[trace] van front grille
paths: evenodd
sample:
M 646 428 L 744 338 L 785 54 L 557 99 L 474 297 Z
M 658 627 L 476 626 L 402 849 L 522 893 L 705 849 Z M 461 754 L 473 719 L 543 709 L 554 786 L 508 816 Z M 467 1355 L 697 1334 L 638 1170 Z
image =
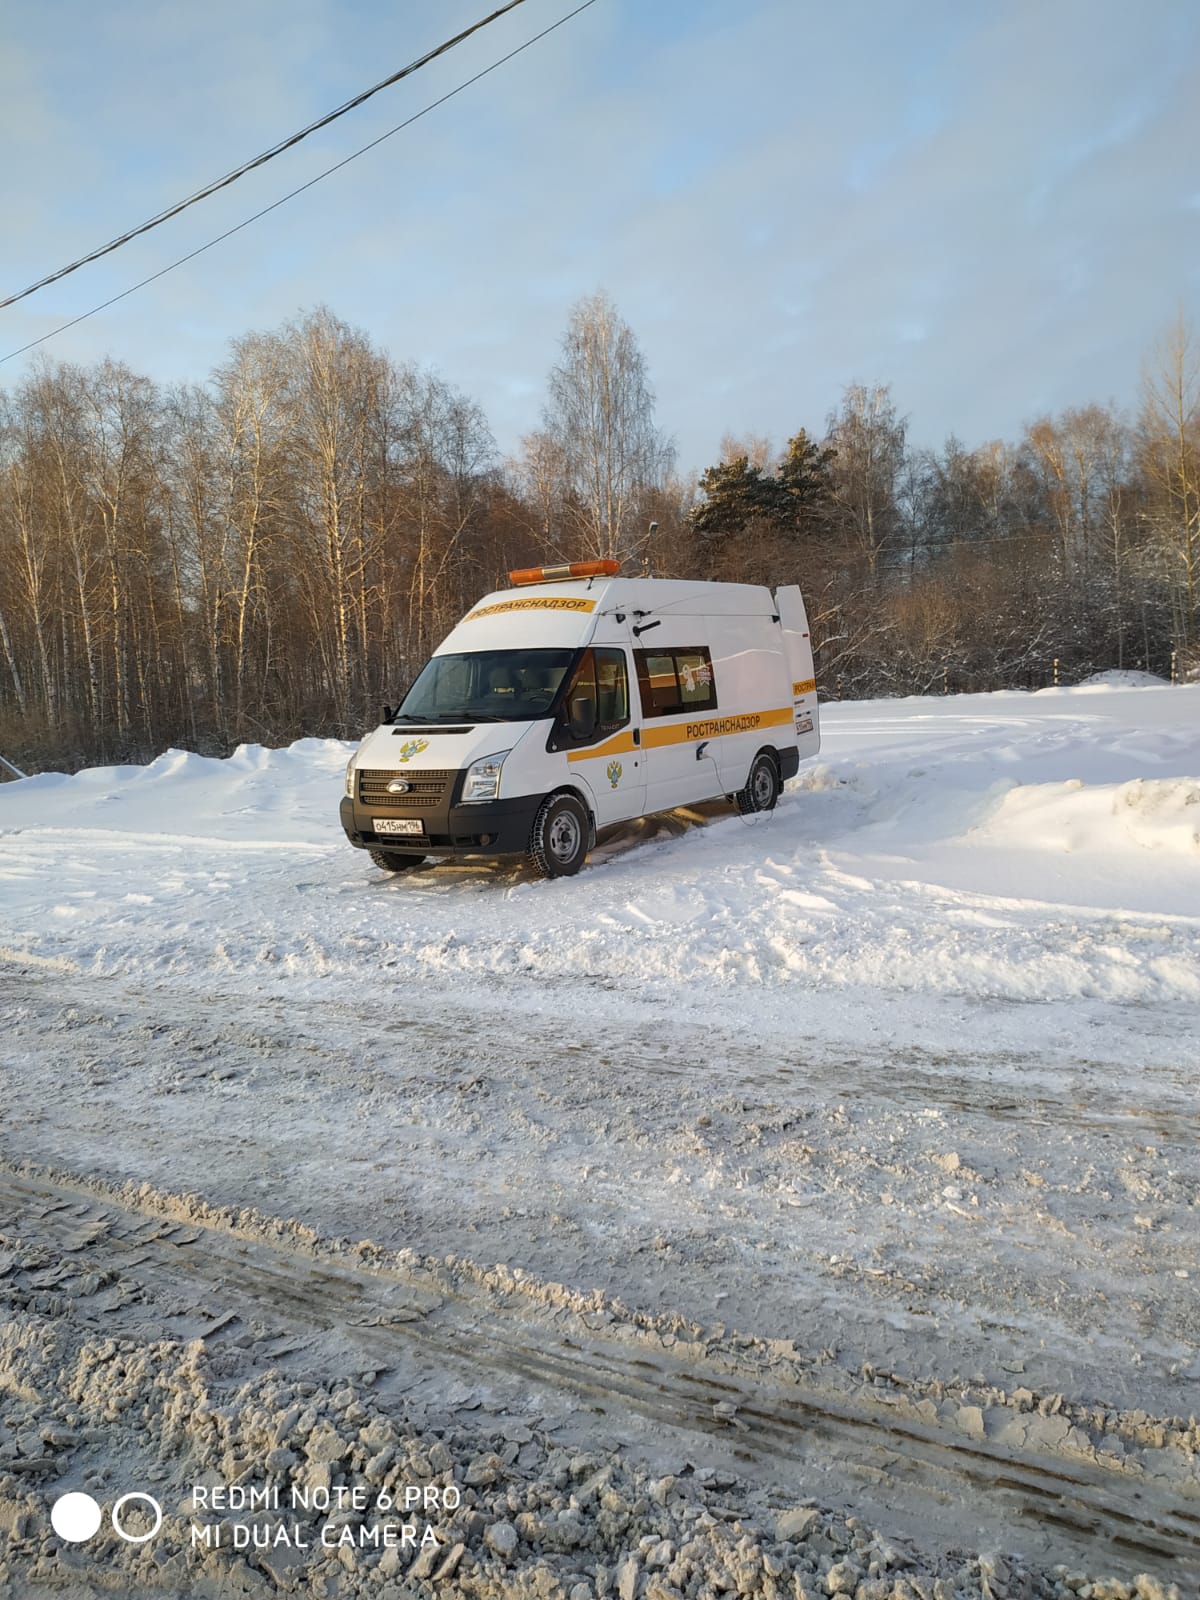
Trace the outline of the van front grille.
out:
M 418 813 L 440 803 L 455 774 L 455 770 L 413 770 L 398 769 L 394 770 L 361 770 L 358 775 L 360 803 L 371 810 L 400 814 Z M 405 782 L 410 786 L 405 793 L 388 793 L 388 784 L 394 781 Z

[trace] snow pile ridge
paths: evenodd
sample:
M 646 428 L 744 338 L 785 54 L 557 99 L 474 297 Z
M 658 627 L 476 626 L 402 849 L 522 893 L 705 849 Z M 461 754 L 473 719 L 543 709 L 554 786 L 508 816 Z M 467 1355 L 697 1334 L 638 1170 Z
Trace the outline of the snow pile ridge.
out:
M 1075 688 L 1089 690 L 1101 688 L 1116 689 L 1146 687 L 1162 687 L 1167 685 L 1168 681 L 1160 676 L 1145 671 L 1133 669 L 1111 669 L 1091 675 Z
M 1060 784 L 1028 785 L 1008 789 L 989 818 L 970 831 L 969 842 L 1026 849 L 1076 853 L 1091 852 L 1106 857 L 1114 851 L 1142 848 L 1193 858 L 1200 854 L 1200 778 L 1154 779 L 1137 778 L 1120 785 L 1087 785 L 1077 778 Z

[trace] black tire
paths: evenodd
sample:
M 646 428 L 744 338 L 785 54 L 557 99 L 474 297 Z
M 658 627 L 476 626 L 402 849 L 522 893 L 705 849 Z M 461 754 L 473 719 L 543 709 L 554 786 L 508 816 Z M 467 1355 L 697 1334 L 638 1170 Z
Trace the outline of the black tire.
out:
M 590 846 L 590 821 L 585 807 L 574 795 L 556 794 L 547 797 L 539 809 L 532 828 L 528 849 L 529 860 L 539 875 L 545 878 L 575 875 L 582 867 Z
M 752 764 L 745 788 L 737 793 L 734 798 L 739 812 L 746 814 L 772 811 L 776 806 L 781 788 L 779 769 L 773 756 L 760 751 Z
M 375 865 L 385 871 L 392 873 L 401 873 L 421 865 L 426 858 L 418 855 L 405 855 L 377 848 L 368 849 L 369 857 Z

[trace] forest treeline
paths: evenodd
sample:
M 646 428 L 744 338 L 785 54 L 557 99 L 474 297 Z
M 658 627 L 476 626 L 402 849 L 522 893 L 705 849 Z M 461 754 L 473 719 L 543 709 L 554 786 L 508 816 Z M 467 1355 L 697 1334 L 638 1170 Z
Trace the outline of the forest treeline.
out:
M 358 736 L 398 694 L 450 626 L 514 566 L 606 555 L 659 576 L 800 584 L 808 599 L 824 698 L 1039 686 L 1115 666 L 1183 677 L 1200 671 L 1200 361 L 1182 320 L 1151 357 L 1137 415 L 1091 403 L 1031 422 L 1016 442 L 915 449 L 887 386 L 850 386 L 817 432 L 798 430 L 777 453 L 766 440 L 731 436 L 699 480 L 678 474 L 633 332 L 602 293 L 575 306 L 549 379 L 541 427 L 503 462 L 480 407 L 435 373 L 398 363 L 327 310 L 236 340 L 207 384 L 164 387 L 110 359 L 89 368 L 44 361 L 0 398 L 0 753 L 27 770 L 144 759 L 171 745 L 224 754 L 244 740 L 275 744 L 303 735 Z

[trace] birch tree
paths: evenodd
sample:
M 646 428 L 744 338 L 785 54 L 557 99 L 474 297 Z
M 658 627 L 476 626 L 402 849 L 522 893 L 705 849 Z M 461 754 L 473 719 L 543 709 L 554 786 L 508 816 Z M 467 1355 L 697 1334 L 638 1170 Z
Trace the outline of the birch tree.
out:
M 1143 461 L 1151 492 L 1150 515 L 1153 527 L 1168 557 L 1172 574 L 1174 630 L 1179 645 L 1190 650 L 1200 639 L 1200 621 L 1196 612 L 1200 598 L 1200 350 L 1194 332 L 1180 315 L 1170 333 L 1159 344 L 1144 375 L 1141 425 Z
M 649 384 L 645 360 L 632 331 L 606 294 L 599 292 L 578 302 L 571 312 L 558 363 L 550 371 L 548 401 L 542 418 L 546 443 L 535 440 L 535 448 L 544 459 L 557 459 L 560 478 L 558 505 L 561 522 L 556 553 L 567 558 L 631 559 L 639 554 L 648 534 L 640 519 L 640 500 L 660 486 L 672 463 L 673 449 L 655 424 L 653 392 Z
M 848 544 L 859 553 L 872 580 L 876 578 L 883 554 L 897 544 L 901 523 L 897 500 L 905 449 L 906 424 L 897 414 L 888 385 L 851 385 L 846 389 L 840 410 L 830 415 L 825 446 L 832 454 L 828 471 L 829 493 L 836 523 Z
M 255 334 L 234 341 L 231 357 L 214 375 L 222 489 L 219 542 L 210 562 L 206 604 L 209 608 L 208 625 L 229 653 L 228 690 L 221 698 L 222 732 L 231 726 L 240 733 L 245 724 L 250 653 L 254 643 L 255 621 L 266 624 L 271 596 L 263 574 L 269 543 L 276 535 L 285 479 L 283 441 L 286 425 L 283 398 L 287 375 L 280 341 L 276 336 Z

